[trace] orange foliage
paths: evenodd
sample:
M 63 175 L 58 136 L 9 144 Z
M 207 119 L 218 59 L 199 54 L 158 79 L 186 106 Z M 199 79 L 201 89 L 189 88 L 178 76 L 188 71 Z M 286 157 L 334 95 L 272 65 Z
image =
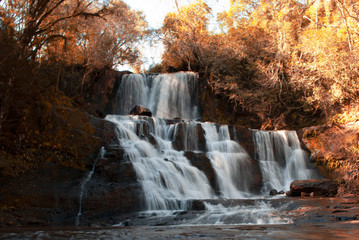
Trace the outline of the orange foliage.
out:
M 147 26 L 141 13 L 133 11 L 122 1 L 118 0 L 108 1 L 101 3 L 89 0 L 40 0 L 36 1 L 22 0 L 10 0 L 4 5 L 0 5 L 0 9 L 2 14 L 2 23 L 3 27 L 9 27 L 15 29 L 17 37 L 20 41 L 21 48 L 24 48 L 24 53 L 37 60 L 63 61 L 72 64 L 81 64 L 98 68 L 107 67 L 111 67 L 118 64 L 135 63 L 139 58 L 139 52 L 136 47 L 137 42 L 142 39 Z
M 359 96 L 359 44 L 359 3 L 355 1 L 329 0 L 288 1 L 280 0 L 231 0 L 230 10 L 218 14 L 218 20 L 222 33 L 205 32 L 206 17 L 210 9 L 201 1 L 168 15 L 163 28 L 165 35 L 165 53 L 163 59 L 163 66 L 174 66 L 179 70 L 194 69 L 205 73 L 210 84 L 216 92 L 225 94 L 234 105 L 258 115 L 264 121 L 278 122 L 274 128 L 282 128 L 288 126 L 310 125 L 327 121 L 344 106 L 357 101 Z M 189 10 L 196 12 L 200 19 L 204 19 L 202 25 L 196 25 L 196 18 L 190 14 Z

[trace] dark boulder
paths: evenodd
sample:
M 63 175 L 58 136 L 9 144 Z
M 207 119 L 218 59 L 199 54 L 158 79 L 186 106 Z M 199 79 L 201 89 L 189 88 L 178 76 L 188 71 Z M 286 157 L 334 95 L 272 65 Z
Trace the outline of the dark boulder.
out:
M 326 179 L 322 179 L 320 180 L 301 180 L 293 181 L 290 185 L 290 192 L 286 194 L 292 196 L 300 196 L 304 195 L 301 193 L 308 194 L 314 193 L 314 196 L 322 196 L 331 197 L 336 195 L 337 193 L 338 188 L 338 184 L 332 180 Z
M 269 193 L 270 196 L 274 196 L 278 195 L 278 191 L 275 189 L 271 189 Z
M 137 115 L 146 116 L 152 117 L 152 113 L 151 110 L 148 109 L 139 105 L 136 105 L 130 112 L 129 114 L 133 115 Z
M 269 193 L 270 196 L 273 196 L 285 194 L 286 193 L 282 190 L 278 191 L 275 189 L 271 189 Z

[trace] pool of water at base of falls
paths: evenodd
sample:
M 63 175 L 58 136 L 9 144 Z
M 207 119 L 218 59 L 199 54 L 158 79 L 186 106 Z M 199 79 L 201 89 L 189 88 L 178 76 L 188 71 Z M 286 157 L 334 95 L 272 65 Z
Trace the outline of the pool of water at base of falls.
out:
M 53 240 L 64 239 L 97 239 L 103 240 L 114 239 L 128 240 L 137 239 L 170 239 L 168 240 L 177 239 L 265 239 L 269 240 L 274 239 L 286 240 L 291 239 L 319 239 L 323 240 L 332 239 L 358 239 L 359 231 L 359 222 L 351 222 L 351 223 L 299 224 L 282 225 L 254 226 L 223 225 L 219 226 L 146 226 L 103 228 L 88 228 L 66 229 L 45 229 L 32 231 L 28 229 L 22 229 L 9 233 L 0 234 L 0 239 L 19 239 L 23 240 L 32 239 L 49 239 Z
M 150 226 L 169 225 L 180 225 L 184 226 L 205 225 L 257 225 L 288 224 L 292 223 L 290 216 L 286 213 L 291 207 L 292 203 L 288 202 L 275 206 L 271 203 L 272 199 L 245 199 L 243 203 L 241 199 L 234 199 L 230 205 L 219 203 L 215 199 L 211 199 L 209 202 L 203 201 L 203 210 L 151 210 L 140 212 L 138 215 L 120 222 L 113 226 L 135 226 L 146 225 Z M 223 200 L 218 200 L 219 202 L 223 202 Z

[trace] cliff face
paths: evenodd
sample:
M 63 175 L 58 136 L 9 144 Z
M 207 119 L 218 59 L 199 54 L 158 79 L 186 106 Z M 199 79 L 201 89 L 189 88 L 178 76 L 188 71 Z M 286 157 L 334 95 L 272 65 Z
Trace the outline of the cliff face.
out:
M 240 125 L 255 129 L 259 129 L 261 126 L 261 122 L 257 115 L 245 110 L 240 107 L 236 107 L 236 105 L 230 101 L 229 96 L 223 93 L 216 93 L 211 87 L 206 80 L 202 78 L 199 81 L 199 91 L 200 105 L 202 116 L 202 121 L 216 122 L 222 124 Z
M 113 128 L 105 121 L 91 117 L 84 112 L 74 107 L 57 105 L 47 102 L 41 111 L 42 115 L 36 124 L 30 121 L 23 124 L 26 134 L 21 147 L 15 151 L 3 145 L 1 152 L 0 171 L 1 169 L 0 182 L 2 186 L 0 190 L 0 208 L 4 211 L 20 215 L 12 220 L 4 217 L 0 218 L 2 225 L 12 223 L 24 223 L 38 220 L 31 220 L 32 216 L 43 220 L 43 224 L 50 222 L 58 224 L 65 219 L 70 212 L 78 209 L 78 186 L 92 164 L 97 155 L 101 145 L 112 141 L 113 133 Z M 27 209 L 22 215 L 20 209 Z M 35 209 L 38 209 L 38 213 L 34 214 Z
M 113 113 L 117 90 L 122 77 L 127 72 L 117 72 L 110 69 L 100 73 L 93 73 L 93 82 L 87 84 L 83 89 L 84 103 L 77 103 L 76 97 L 70 98 L 60 93 L 49 94 L 38 99 L 26 111 L 26 116 L 9 134 L 14 133 L 13 141 L 2 140 L 0 159 L 0 198 L 0 226 L 40 224 L 49 225 L 74 225 L 79 209 L 81 185 L 97 159 L 94 175 L 85 188 L 82 204 L 83 217 L 82 224 L 89 219 L 117 213 L 126 213 L 143 209 L 140 201 L 142 193 L 131 163 L 122 159 L 123 150 L 116 145 L 114 124 L 91 115 L 103 116 Z M 357 124 L 345 126 L 328 126 L 307 128 L 300 131 L 304 143 L 314 154 L 313 160 L 323 175 L 332 178 L 344 179 L 341 192 L 356 191 L 358 182 L 358 169 L 357 154 L 359 128 Z M 257 116 L 242 109 L 236 109 L 225 94 L 215 94 L 205 80 L 201 79 L 199 85 L 200 104 L 203 121 L 217 122 L 221 124 L 241 125 L 246 127 L 236 127 L 235 135 L 253 159 L 255 158 L 252 133 L 247 128 L 260 128 L 261 124 Z M 209 161 L 204 157 L 186 153 L 194 164 L 200 164 L 214 186 L 213 169 L 207 167 Z M 106 149 L 106 155 L 98 159 L 99 150 L 103 145 Z M 70 90 L 62 88 L 67 95 L 71 96 Z M 256 188 L 262 183 L 258 176 Z M 200 163 L 204 160 L 207 165 Z
M 123 73 L 108 70 L 97 77 L 92 85 L 84 88 L 84 100 L 87 104 L 77 103 L 76 97 L 70 98 L 58 93 L 44 97 L 30 107 L 32 114 L 19 124 L 17 130 L 22 132 L 21 146 L 13 146 L 12 142 L 5 143 L 9 148 L 3 148 L 0 163 L 1 176 L 0 183 L 4 187 L 0 189 L 0 226 L 17 225 L 74 225 L 81 205 L 83 218 L 79 222 L 85 224 L 92 219 L 104 217 L 114 214 L 123 214 L 142 209 L 142 192 L 131 163 L 123 159 L 124 152 L 118 145 L 115 138 L 115 127 L 112 123 L 88 114 L 103 116 L 112 113 L 118 87 Z M 202 110 L 208 115 L 203 120 L 217 121 L 220 115 L 226 116 L 219 121 L 225 123 L 229 121 L 235 122 L 235 118 L 230 113 L 231 105 L 227 105 L 223 113 L 219 110 L 212 114 L 209 105 L 215 102 L 220 109 L 221 101 L 211 97 L 211 92 L 204 92 L 207 106 Z M 236 132 L 231 135 L 242 136 L 241 140 L 254 160 L 253 138 L 249 129 L 237 127 Z M 89 172 L 93 167 L 95 160 L 97 160 L 94 174 L 84 189 L 82 202 L 80 202 L 81 187 Z M 103 145 L 107 152 L 102 158 L 98 157 L 99 150 Z M 213 168 L 207 167 L 208 178 L 213 178 Z M 194 164 L 200 164 L 200 158 L 192 157 Z M 260 188 L 261 179 L 259 176 L 255 187 Z M 210 166 L 209 160 L 205 158 L 206 166 Z M 178 135 L 179 140 L 186 137 Z
M 359 134 L 359 123 L 356 119 L 352 117 L 353 122 L 347 123 L 330 124 L 303 128 L 297 131 L 305 146 L 311 153 L 311 159 L 323 177 L 333 179 L 338 182 L 340 186 L 338 194 L 342 196 L 355 195 L 359 194 L 359 164 L 358 160 L 359 156 L 359 142 L 358 138 Z M 240 125 L 255 129 L 263 128 L 271 130 L 275 123 L 269 119 L 267 120 L 273 124 L 267 124 L 256 114 L 237 107 L 230 101 L 228 96 L 224 93 L 216 93 L 207 83 L 203 78 L 200 82 L 200 99 L 202 110 L 202 117 L 203 121 L 207 121 L 218 122 L 222 124 L 231 124 Z M 297 117 L 295 112 L 288 115 L 286 128 L 298 129 L 298 125 L 292 123 L 299 122 L 305 125 L 305 121 L 313 121 L 309 119 L 289 120 L 293 117 Z M 358 109 L 354 109 L 351 114 L 356 113 Z M 342 115 L 349 114 L 345 111 Z
M 9 96 L 17 100 L 11 102 L 10 111 L 0 133 L 0 182 L 2 186 L 0 190 L 0 227 L 9 224 L 27 225 L 32 224 L 73 224 L 76 213 L 79 209 L 79 188 L 89 169 L 91 169 L 101 147 L 110 144 L 114 139 L 114 126 L 108 122 L 88 114 L 98 115 L 105 114 L 106 105 L 110 102 L 113 87 L 120 78 L 121 73 L 110 70 L 104 73 L 90 86 L 86 86 L 83 90 L 88 101 L 84 101 L 74 89 L 79 89 L 75 84 L 75 78 L 84 72 L 80 69 L 63 72 L 58 83 L 59 90 L 50 85 L 57 80 L 52 68 L 46 66 L 37 73 L 32 72 L 30 68 L 18 70 L 13 88 L 9 90 Z M 24 81 L 26 74 L 32 81 L 33 85 L 28 85 L 28 81 Z M 23 90 L 24 94 L 18 94 L 19 90 Z M 111 105 L 106 110 L 111 113 Z M 76 79 L 77 83 L 82 82 Z
M 299 133 L 305 145 L 312 152 L 312 161 L 319 170 L 322 176 L 336 180 L 340 185 L 338 194 L 343 196 L 356 195 L 359 193 L 359 164 L 358 160 L 359 154 L 358 142 L 359 130 L 359 122 L 356 121 L 345 125 L 325 125 L 306 128 L 299 131 Z
M 132 72 L 127 71 L 116 71 L 111 69 L 107 69 L 100 72 L 94 72 L 90 78 L 90 80 L 86 87 L 84 94 L 85 101 L 87 102 L 89 107 L 88 112 L 95 114 L 102 118 L 109 114 L 113 113 L 114 111 L 116 95 L 123 75 L 130 73 Z

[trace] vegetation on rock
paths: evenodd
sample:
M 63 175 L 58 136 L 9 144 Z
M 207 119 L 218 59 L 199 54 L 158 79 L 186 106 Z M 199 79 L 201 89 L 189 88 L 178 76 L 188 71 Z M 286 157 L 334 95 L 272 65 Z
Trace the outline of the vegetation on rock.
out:
M 257 115 L 263 129 L 298 128 L 326 122 L 342 108 L 357 100 L 358 94 L 358 67 L 357 50 L 358 30 L 357 19 L 358 14 L 357 3 L 333 0 L 323 1 L 316 0 L 306 1 L 266 1 L 232 0 L 230 10 L 218 14 L 218 23 L 221 27 L 222 32 L 211 32 L 207 30 L 211 10 L 204 1 L 196 1 L 192 4 L 181 8 L 176 12 L 167 15 L 162 29 L 165 42 L 165 53 L 163 57 L 162 69 L 193 70 L 201 72 L 215 93 L 226 97 L 238 111 L 247 112 Z
M 47 162 L 52 162 L 62 166 L 84 169 L 89 164 L 85 161 L 99 150 L 99 140 L 94 135 L 95 131 L 86 112 L 103 115 L 98 109 L 101 105 L 105 108 L 106 103 L 100 102 L 94 107 L 86 103 L 101 94 L 109 98 L 116 81 L 116 74 L 111 74 L 109 69 L 118 64 L 130 63 L 139 64 L 139 53 L 137 43 L 146 33 L 146 23 L 141 13 L 133 11 L 123 1 L 103 1 L 100 5 L 97 1 L 87 0 L 34 0 L 14 1 L 10 0 L 0 5 L 0 145 L 0 176 L 18 176 L 30 169 L 38 167 Z M 100 87 L 107 92 L 92 93 Z M 106 81 L 99 82 L 104 76 L 108 77 Z

